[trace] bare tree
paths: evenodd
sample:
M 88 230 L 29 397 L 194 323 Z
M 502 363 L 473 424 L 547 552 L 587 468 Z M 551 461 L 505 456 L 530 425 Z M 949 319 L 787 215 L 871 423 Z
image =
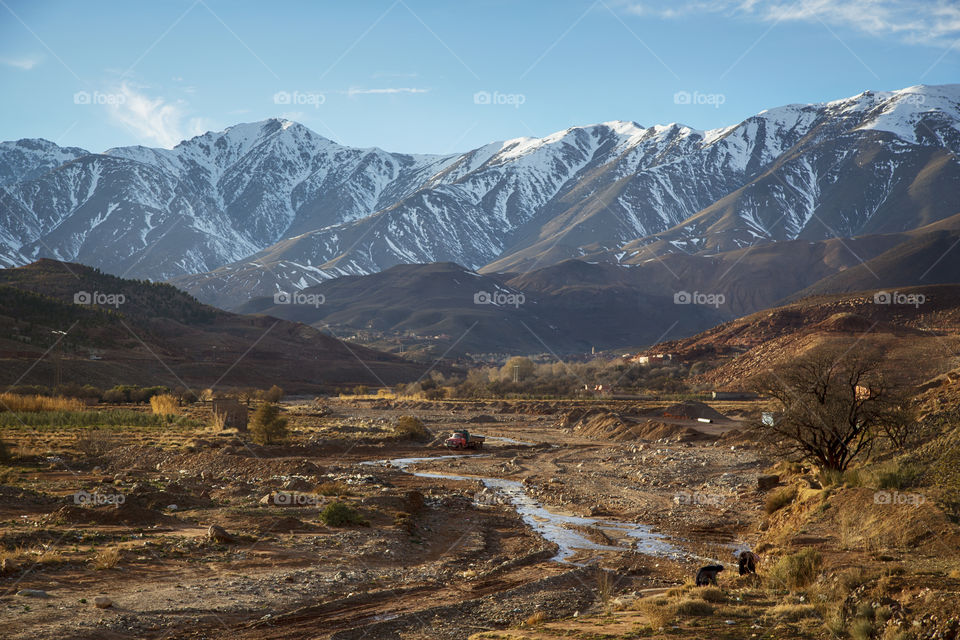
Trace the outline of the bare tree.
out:
M 825 469 L 843 471 L 858 457 L 869 453 L 877 437 L 882 434 L 899 433 L 902 428 L 898 421 L 905 419 L 905 413 L 899 410 L 902 403 L 889 386 L 881 371 L 882 357 L 877 351 L 861 348 L 845 350 L 831 345 L 813 349 L 789 365 L 773 369 L 757 378 L 752 385 L 757 392 L 773 399 L 778 406 L 772 424 L 759 424 L 757 428 L 762 438 L 774 441 L 788 452 L 816 463 Z

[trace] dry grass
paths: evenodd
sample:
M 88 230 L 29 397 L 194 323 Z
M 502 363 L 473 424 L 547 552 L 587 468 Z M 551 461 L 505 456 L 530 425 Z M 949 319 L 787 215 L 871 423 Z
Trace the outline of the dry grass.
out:
M 703 617 L 713 615 L 715 607 L 711 604 L 702 600 L 692 598 L 688 598 L 680 601 L 676 606 L 676 610 L 679 615 Z
M 524 625 L 527 626 L 535 626 L 540 625 L 546 622 L 548 618 L 545 612 L 541 611 L 537 611 L 531 615 L 525 620 Z
M 908 511 L 905 518 L 891 518 L 890 514 L 877 512 L 871 504 L 863 508 L 849 508 L 843 511 L 838 519 L 839 544 L 842 549 L 853 551 L 864 550 L 876 552 L 886 549 L 909 547 L 912 539 L 918 533 L 916 523 L 911 521 Z
M 84 409 L 84 404 L 80 400 L 73 398 L 40 396 L 36 395 L 23 395 L 4 393 L 0 395 L 0 412 L 8 411 L 15 412 L 67 411 L 80 411 Z
M 797 498 L 797 489 L 794 485 L 788 487 L 784 487 L 776 491 L 768 497 L 765 503 L 765 512 L 769 515 L 792 503 Z
M 798 552 L 781 557 L 768 573 L 767 580 L 774 589 L 801 589 L 813 583 L 819 575 L 822 564 L 821 554 L 813 548 L 805 548 Z
M 39 546 L 30 548 L 21 546 L 13 549 L 0 549 L 0 564 L 5 560 L 17 567 L 22 568 L 28 568 L 35 565 L 56 564 L 62 562 L 63 558 L 60 551 L 56 549 L 50 549 Z
M 851 640 L 871 640 L 875 629 L 874 621 L 864 618 L 859 618 L 854 620 L 850 626 L 849 632 Z
M 218 432 L 223 431 L 226 429 L 228 414 L 222 411 L 212 411 L 211 425 L 212 429 Z
M 615 588 L 615 579 L 611 572 L 598 568 L 596 577 L 597 581 L 597 596 L 605 613 L 609 613 L 612 598 Z
M 673 621 L 677 614 L 677 605 L 668 598 L 659 597 L 645 598 L 640 600 L 635 604 L 635 608 L 645 615 L 653 629 L 664 628 Z
M 96 570 L 104 570 L 116 568 L 122 557 L 120 549 L 116 547 L 112 547 L 99 550 L 96 554 L 93 560 L 93 565 Z
M 179 404 L 174 396 L 169 394 L 159 394 L 151 397 L 150 402 L 151 408 L 154 414 L 164 416 L 178 415 L 180 411 Z
M 796 622 L 804 619 L 815 618 L 820 618 L 821 615 L 814 605 L 808 604 L 799 604 L 783 603 L 775 606 L 769 609 L 767 613 L 771 617 L 783 622 Z
M 704 600 L 711 603 L 722 603 L 727 601 L 727 597 L 723 590 L 717 587 L 708 586 L 710 587 L 705 587 L 698 590 L 697 595 Z
M 75 444 L 75 448 L 90 458 L 100 458 L 108 452 L 116 448 L 118 440 L 117 435 L 107 430 L 99 429 L 90 429 L 78 435 Z
M 348 484 L 338 481 L 326 481 L 317 486 L 314 492 L 320 495 L 327 496 L 333 496 L 337 497 L 342 496 L 349 496 L 354 495 Z

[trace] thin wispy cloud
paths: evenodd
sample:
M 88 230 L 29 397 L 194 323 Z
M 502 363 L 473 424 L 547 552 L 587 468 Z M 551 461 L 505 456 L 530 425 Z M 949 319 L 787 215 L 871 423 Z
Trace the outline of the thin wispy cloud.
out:
M 26 71 L 34 68 L 41 62 L 41 58 L 37 57 L 24 56 L 20 57 L 0 57 L 0 64 Z
M 127 128 L 145 140 L 166 148 L 171 148 L 186 138 L 203 133 L 206 129 L 201 118 L 190 118 L 186 112 L 186 103 L 180 100 L 171 102 L 161 97 L 152 98 L 125 84 L 118 89 L 115 100 L 107 105 L 112 119 L 117 123 Z
M 633 14 L 671 19 L 688 17 L 697 14 L 718 14 L 734 18 L 738 17 L 767 22 L 820 22 L 833 27 L 849 28 L 874 36 L 892 36 L 909 43 L 951 47 L 960 37 L 960 5 L 952 0 L 925 0 L 921 2 L 909 0 L 755 0 L 642 0 L 629 3 L 627 10 Z
M 429 92 L 429 89 L 406 87 L 398 87 L 394 88 L 380 88 L 366 89 L 352 88 L 347 91 L 348 96 L 362 95 L 385 94 L 420 94 Z
M 407 79 L 419 77 L 419 73 L 415 72 L 399 72 L 379 71 L 374 73 L 372 77 L 376 79 L 381 78 L 407 78 Z

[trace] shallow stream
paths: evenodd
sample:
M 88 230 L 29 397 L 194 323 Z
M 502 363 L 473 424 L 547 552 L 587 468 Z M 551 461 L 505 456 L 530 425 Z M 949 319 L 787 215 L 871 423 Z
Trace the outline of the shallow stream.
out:
M 426 471 L 410 471 L 409 466 L 442 460 L 466 457 L 476 457 L 468 454 L 425 457 L 398 458 L 365 462 L 361 464 L 376 466 L 391 466 L 416 476 L 469 481 L 480 481 L 487 487 L 505 497 L 525 522 L 545 539 L 558 545 L 558 551 L 555 561 L 568 563 L 570 558 L 581 551 L 636 551 L 648 555 L 672 557 L 688 555 L 669 542 L 665 535 L 653 532 L 650 526 L 601 518 L 568 515 L 551 512 L 529 495 L 521 482 L 500 478 L 459 475 Z M 596 528 L 612 537 L 630 543 L 622 545 L 607 545 L 593 542 L 575 528 Z

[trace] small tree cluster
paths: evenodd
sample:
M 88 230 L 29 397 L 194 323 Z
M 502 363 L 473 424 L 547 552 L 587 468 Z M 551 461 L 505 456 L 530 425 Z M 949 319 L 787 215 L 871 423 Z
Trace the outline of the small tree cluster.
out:
M 278 405 L 267 403 L 261 405 L 254 413 L 249 426 L 250 435 L 255 443 L 264 445 L 281 443 L 286 441 L 288 436 L 287 420 L 280 417 L 280 409 Z

